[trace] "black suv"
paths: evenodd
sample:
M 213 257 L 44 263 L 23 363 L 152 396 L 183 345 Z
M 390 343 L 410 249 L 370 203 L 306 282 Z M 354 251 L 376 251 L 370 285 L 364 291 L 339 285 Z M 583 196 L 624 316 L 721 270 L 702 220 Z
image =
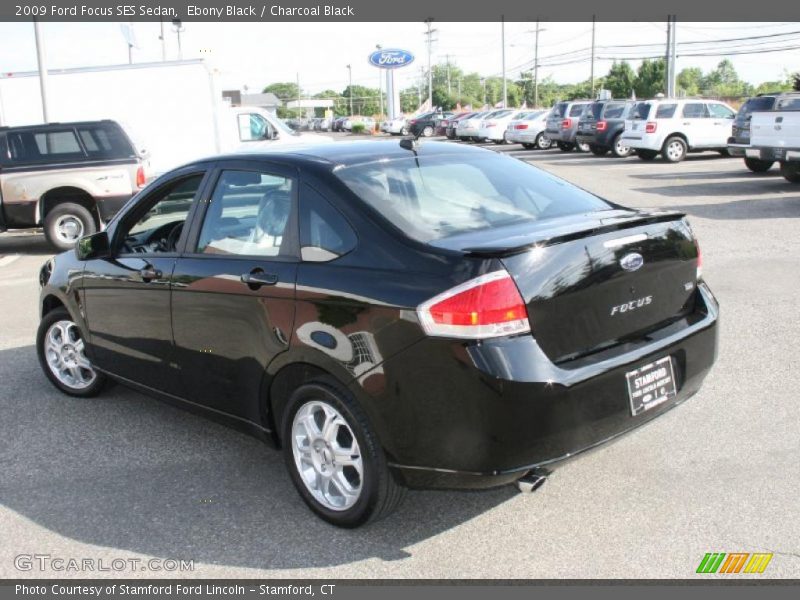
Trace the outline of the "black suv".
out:
M 591 104 L 579 121 L 576 140 L 580 144 L 588 144 L 591 152 L 598 156 L 605 155 L 609 150 L 617 157 L 623 158 L 632 155 L 632 149 L 621 141 L 621 135 L 625 127 L 625 122 L 635 101 L 631 100 L 599 100 Z
M 145 185 L 146 176 L 141 157 L 120 125 L 112 120 L 87 122 L 59 123 L 18 127 L 0 127 L 0 231 L 43 226 L 48 241 L 60 250 L 71 248 L 83 236 L 93 233 L 113 216 L 125 202 Z
M 753 112 L 763 112 L 773 110 L 779 98 L 793 92 L 774 92 L 760 94 L 747 100 L 738 111 L 732 126 L 732 134 L 728 141 L 728 151 L 731 156 L 744 158 L 744 162 L 748 169 L 754 172 L 767 172 L 775 162 L 745 155 L 750 144 L 750 124 Z

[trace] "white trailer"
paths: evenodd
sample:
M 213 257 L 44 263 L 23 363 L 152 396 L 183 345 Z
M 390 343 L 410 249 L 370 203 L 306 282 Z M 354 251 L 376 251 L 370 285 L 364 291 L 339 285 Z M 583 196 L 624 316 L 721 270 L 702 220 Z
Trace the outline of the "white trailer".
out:
M 48 114 L 50 122 L 84 121 L 110 119 L 121 124 L 141 152 L 149 156 L 151 174 L 158 174 L 184 163 L 213 154 L 294 144 L 331 141 L 323 136 L 308 134 L 299 136 L 269 112 L 257 107 L 230 107 L 222 99 L 213 74 L 202 59 L 54 70 L 48 70 Z M 38 72 L 0 74 L 0 127 L 37 124 L 43 122 Z

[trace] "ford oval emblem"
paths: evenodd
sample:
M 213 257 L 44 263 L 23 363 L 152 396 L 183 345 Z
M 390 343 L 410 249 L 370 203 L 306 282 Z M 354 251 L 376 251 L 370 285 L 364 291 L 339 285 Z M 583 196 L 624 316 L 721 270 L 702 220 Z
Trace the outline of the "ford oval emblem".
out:
M 374 66 L 384 69 L 394 69 L 404 67 L 412 63 L 414 59 L 413 54 L 405 50 L 397 49 L 379 49 L 369 55 L 369 62 Z
M 622 268 L 627 271 L 633 271 L 637 270 L 644 264 L 644 260 L 641 254 L 637 253 L 629 253 L 620 259 L 619 263 Z

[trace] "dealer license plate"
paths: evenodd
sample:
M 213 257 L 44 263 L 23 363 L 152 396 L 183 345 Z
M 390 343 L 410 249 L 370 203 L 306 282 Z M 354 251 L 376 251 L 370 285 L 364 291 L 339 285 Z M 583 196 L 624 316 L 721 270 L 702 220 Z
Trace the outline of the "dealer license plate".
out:
M 642 366 L 625 374 L 627 382 L 632 415 L 635 416 L 667 401 L 676 395 L 676 388 L 673 365 L 670 357 L 664 357 L 653 362 Z

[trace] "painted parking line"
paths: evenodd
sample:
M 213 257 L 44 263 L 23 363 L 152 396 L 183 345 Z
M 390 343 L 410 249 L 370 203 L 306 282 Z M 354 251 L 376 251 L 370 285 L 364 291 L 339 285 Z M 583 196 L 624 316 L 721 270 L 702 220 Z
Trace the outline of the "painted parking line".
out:
M 18 255 L 11 255 L 0 257 L 0 268 L 7 266 L 19 259 L 21 255 L 17 254 Z

